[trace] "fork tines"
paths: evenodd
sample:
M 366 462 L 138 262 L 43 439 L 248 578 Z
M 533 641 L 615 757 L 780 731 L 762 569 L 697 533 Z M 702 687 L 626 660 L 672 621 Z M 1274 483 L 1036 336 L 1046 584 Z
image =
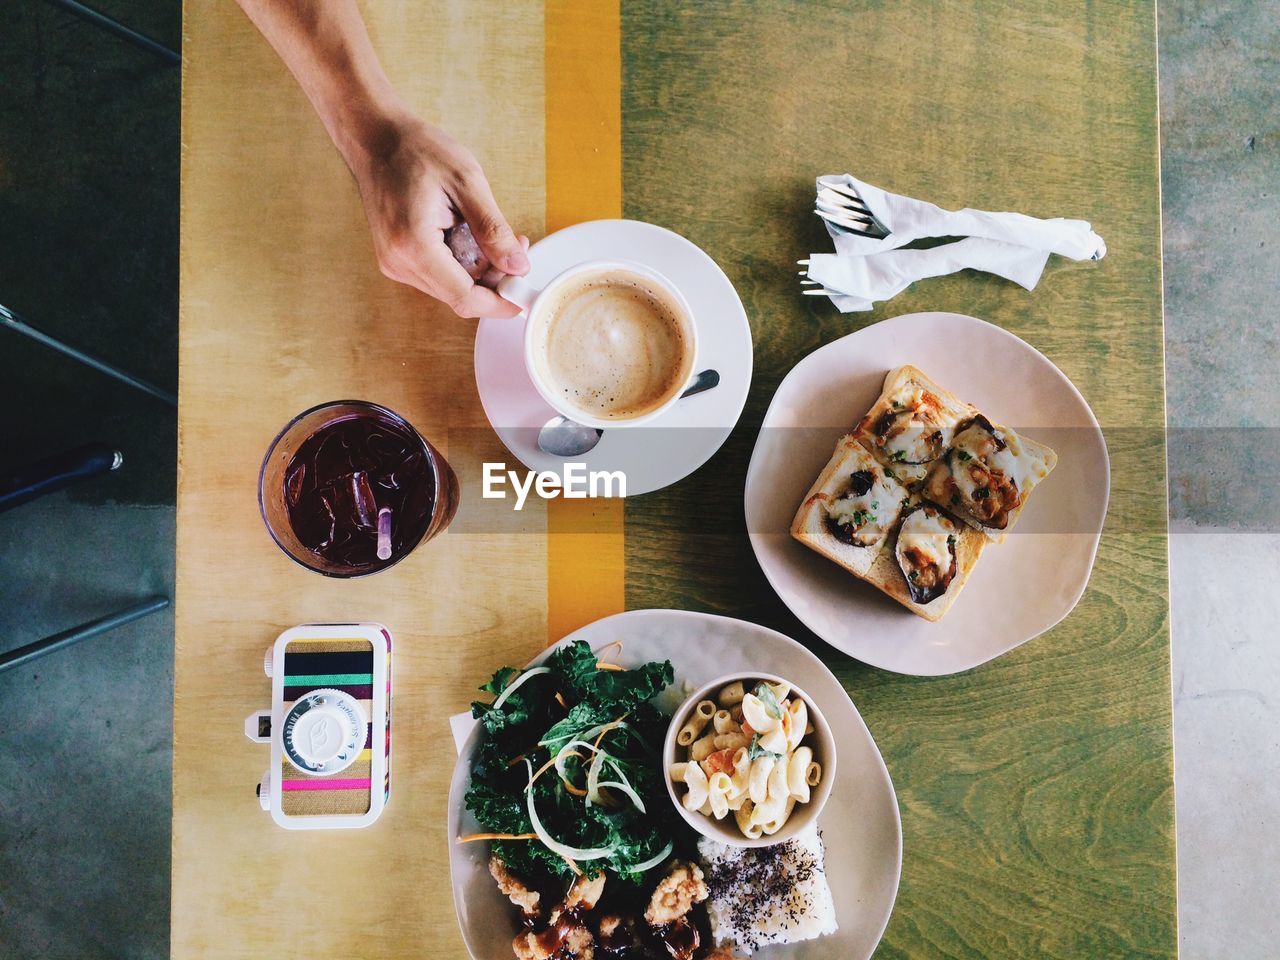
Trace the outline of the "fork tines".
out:
M 855 189 L 851 186 L 840 181 L 822 182 L 822 188 L 844 196 L 847 200 L 849 206 L 870 217 L 871 212 Z
M 843 184 L 825 184 L 818 190 L 815 213 L 824 220 L 842 230 L 873 239 L 882 239 L 888 233 L 875 218 L 855 190 Z

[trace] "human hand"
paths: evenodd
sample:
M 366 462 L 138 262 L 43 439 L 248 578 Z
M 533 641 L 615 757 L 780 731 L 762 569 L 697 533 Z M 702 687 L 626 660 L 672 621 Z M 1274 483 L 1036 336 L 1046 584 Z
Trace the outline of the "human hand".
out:
M 521 308 L 499 297 L 491 288 L 504 274 L 525 275 L 529 269 L 527 237 L 516 237 L 497 205 L 483 172 L 472 153 L 442 130 L 408 115 L 379 125 L 362 149 L 348 159 L 357 181 L 380 269 L 388 278 L 408 284 L 449 305 L 459 317 L 515 317 Z M 457 260 L 445 241 L 445 232 L 465 222 L 490 265 L 478 283 Z

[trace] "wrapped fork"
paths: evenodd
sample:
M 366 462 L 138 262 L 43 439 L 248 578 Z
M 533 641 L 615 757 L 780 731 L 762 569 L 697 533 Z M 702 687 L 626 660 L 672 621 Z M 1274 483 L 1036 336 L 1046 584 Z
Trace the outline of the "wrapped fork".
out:
M 833 254 L 816 254 L 801 262 L 806 294 L 828 295 L 842 312 L 871 309 L 874 303 L 891 298 L 917 280 L 970 268 L 993 272 L 1033 290 L 1051 252 L 1077 260 L 1103 258 L 1106 244 L 1085 220 L 1040 219 L 1013 212 L 998 213 L 969 209 L 949 211 L 927 202 L 884 191 L 848 175 L 819 177 L 814 212 L 824 220 L 837 252 Z M 965 239 L 924 250 L 899 250 L 908 243 L 928 237 L 957 237 Z

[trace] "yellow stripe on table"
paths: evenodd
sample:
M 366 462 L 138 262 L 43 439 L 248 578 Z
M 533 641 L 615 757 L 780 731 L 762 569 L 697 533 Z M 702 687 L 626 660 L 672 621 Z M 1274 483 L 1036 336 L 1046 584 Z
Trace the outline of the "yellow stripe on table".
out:
M 548 233 L 585 220 L 619 218 L 622 210 L 621 99 L 621 41 L 620 10 L 618 0 L 551 0 L 545 10 L 546 222 Z M 554 642 L 580 626 L 624 609 L 624 516 L 622 499 L 558 500 L 548 502 L 547 523 L 547 641 Z

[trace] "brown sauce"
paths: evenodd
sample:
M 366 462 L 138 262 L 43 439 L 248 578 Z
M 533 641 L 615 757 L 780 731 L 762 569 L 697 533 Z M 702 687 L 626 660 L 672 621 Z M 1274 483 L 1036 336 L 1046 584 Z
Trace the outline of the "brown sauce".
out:
M 669 924 L 654 929 L 654 933 L 670 955 L 675 960 L 691 960 L 700 945 L 700 937 L 697 929 L 686 915 Z

